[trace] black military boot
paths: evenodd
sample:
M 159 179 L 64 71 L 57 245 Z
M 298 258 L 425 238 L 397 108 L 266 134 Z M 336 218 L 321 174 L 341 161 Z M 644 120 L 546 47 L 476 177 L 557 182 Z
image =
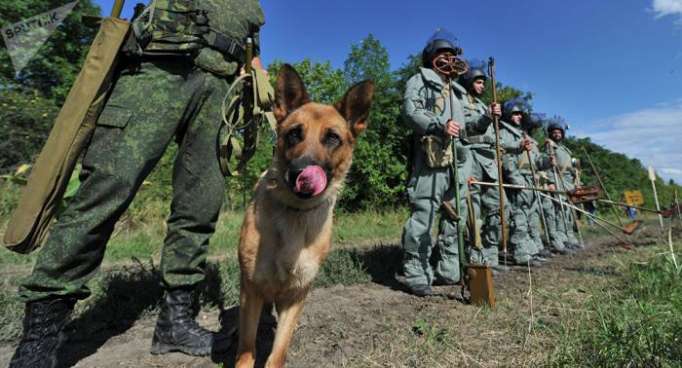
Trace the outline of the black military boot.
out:
M 545 248 L 544 248 L 537 254 L 540 256 L 544 258 L 550 259 L 549 258 L 553 257 L 553 256 L 552 252 Z
M 187 289 L 178 289 L 166 292 L 154 333 L 151 351 L 152 354 L 163 354 L 171 352 L 180 352 L 195 356 L 207 356 L 216 353 L 227 351 L 227 344 L 214 344 L 216 340 L 215 334 L 203 328 L 195 321 L 192 311 L 192 292 Z
M 25 307 L 25 314 L 23 322 L 23 335 L 9 364 L 9 368 L 53 368 L 57 366 L 57 358 L 58 350 L 64 339 L 63 330 L 73 310 L 75 299 L 55 298 L 27 303 Z

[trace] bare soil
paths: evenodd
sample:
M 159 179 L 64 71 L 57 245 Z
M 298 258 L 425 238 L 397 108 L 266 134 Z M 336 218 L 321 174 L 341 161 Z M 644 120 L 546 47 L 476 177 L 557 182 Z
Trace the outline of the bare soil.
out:
M 594 235 L 588 239 L 588 247 L 577 254 L 553 257 L 545 266 L 530 271 L 524 267 L 515 267 L 495 279 L 497 305 L 495 309 L 465 304 L 447 296 L 459 289 L 451 287 L 436 287 L 437 295 L 426 298 L 418 298 L 403 292 L 394 280 L 377 278 L 373 283 L 314 289 L 309 297 L 288 357 L 288 367 L 520 367 L 543 366 L 560 341 L 558 331 L 570 311 L 582 307 L 584 302 L 600 291 L 599 287 L 608 283 L 619 274 L 617 262 L 635 259 L 643 253 L 642 247 L 656 243 L 656 229 L 644 228 L 632 237 L 636 249 L 628 251 L 618 245 L 612 238 Z M 224 356 L 205 358 L 190 357 L 179 354 L 153 356 L 149 352 L 154 325 L 154 315 L 144 314 L 116 332 L 90 325 L 85 331 L 69 330 L 69 339 L 60 358 L 62 366 L 89 367 L 204 367 L 232 366 L 234 350 Z M 221 312 L 217 309 L 201 311 L 198 316 L 201 323 L 215 330 L 222 328 L 232 331 L 238 317 L 236 307 Z M 276 323 L 274 319 L 267 315 L 262 320 L 259 336 L 259 354 L 261 365 L 271 346 Z M 0 346 L 0 367 L 7 366 L 14 348 L 13 344 Z

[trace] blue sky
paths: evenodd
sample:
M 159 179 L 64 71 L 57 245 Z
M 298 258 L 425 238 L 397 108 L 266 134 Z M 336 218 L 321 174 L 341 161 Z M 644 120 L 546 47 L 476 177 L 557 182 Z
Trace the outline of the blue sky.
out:
M 611 149 L 626 153 L 656 167 L 660 175 L 682 183 L 682 19 L 682 0 L 581 0 L 571 1 L 545 0 L 410 1 L 364 0 L 325 1 L 313 0 L 261 0 L 267 19 L 262 31 L 263 57 L 266 63 L 276 59 L 292 62 L 308 57 L 316 61 L 330 61 L 335 67 L 341 67 L 352 45 L 371 33 L 388 49 L 394 70 L 403 64 L 409 54 L 420 51 L 426 40 L 437 27 L 445 27 L 458 36 L 466 57 L 486 58 L 495 55 L 499 80 L 534 93 L 534 110 L 564 116 L 570 122 L 572 135 L 587 136 Z M 107 14 L 113 0 L 96 0 Z M 135 2 L 129 0 L 124 13 L 129 15 Z

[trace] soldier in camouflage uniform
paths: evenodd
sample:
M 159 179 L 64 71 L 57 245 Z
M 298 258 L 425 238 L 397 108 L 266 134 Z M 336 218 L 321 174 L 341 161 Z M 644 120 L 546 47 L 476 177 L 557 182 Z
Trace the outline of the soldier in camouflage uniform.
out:
M 501 125 L 501 136 L 505 144 L 505 154 L 503 160 L 505 183 L 529 187 L 535 187 L 535 180 L 533 176 L 532 164 L 535 170 L 542 170 L 550 167 L 550 160 L 548 156 L 541 154 L 535 141 L 523 130 L 530 125 L 530 119 L 526 103 L 520 99 L 513 99 L 504 104 L 504 115 L 505 121 Z M 507 189 L 511 211 L 510 244 L 513 254 L 512 260 L 519 265 L 540 266 L 546 259 L 541 256 L 542 242 L 540 238 L 539 199 L 537 193 L 531 190 L 525 190 Z
M 438 212 L 444 201 L 450 201 L 454 208 L 454 191 L 450 166 L 452 161 L 451 148 L 451 138 L 458 137 L 464 123 L 463 104 L 462 98 L 464 91 L 453 79 L 436 71 L 433 64 L 438 55 L 455 56 L 461 51 L 456 45 L 455 38 L 445 32 L 437 32 L 428 42 L 422 54 L 423 68 L 408 80 L 404 97 L 403 114 L 405 119 L 414 131 L 414 155 L 407 189 L 412 211 L 404 226 L 402 237 L 404 282 L 412 294 L 420 296 L 430 295 L 435 276 L 444 283 L 456 283 L 460 278 L 458 245 L 456 225 L 452 221 L 448 221 L 445 215 L 441 215 L 440 228 L 437 246 L 438 258 L 434 272 L 430 263 L 432 248 L 431 230 Z M 460 187 L 463 192 L 466 166 L 468 152 L 459 144 L 457 144 Z
M 548 177 L 550 181 L 549 188 L 561 191 L 569 191 L 575 189 L 576 181 L 576 171 L 574 167 L 571 152 L 566 146 L 560 143 L 565 137 L 565 125 L 560 118 L 556 117 L 548 124 L 547 131 L 547 138 L 545 142 L 545 153 L 550 154 L 550 146 L 555 156 L 557 178 L 554 170 L 549 170 Z M 574 232 L 575 220 L 569 207 L 563 205 L 563 215 L 561 214 L 562 206 L 554 202 L 543 204 L 546 209 L 546 217 L 548 222 L 554 221 L 554 228 L 547 226 L 554 232 L 550 232 L 552 243 L 557 250 L 566 249 L 573 250 L 582 248 L 583 246 L 576 237 Z M 567 201 L 566 195 L 558 195 L 563 201 Z
M 463 142 L 471 152 L 472 160 L 470 176 L 480 181 L 491 182 L 498 182 L 498 169 L 496 161 L 496 136 L 493 121 L 489 112 L 489 108 L 480 98 L 485 90 L 485 84 L 487 77 L 484 63 L 471 61 L 469 71 L 460 77 L 460 81 L 467 91 L 464 108 L 466 128 L 466 133 L 462 138 Z M 476 234 L 470 234 L 470 262 L 477 264 L 486 264 L 492 266 L 494 270 L 499 271 L 507 270 L 504 266 L 500 266 L 498 260 L 498 251 L 501 235 L 500 205 L 499 188 L 484 186 L 473 186 L 471 190 L 471 199 L 475 213 L 476 224 L 471 227 L 473 231 L 480 232 L 481 244 L 475 244 Z M 495 107 L 496 113 L 500 114 L 499 107 Z
M 158 162 L 171 140 L 175 139 L 179 145 L 173 172 L 173 195 L 160 266 L 161 278 L 165 293 L 153 339 L 152 353 L 158 354 L 173 351 L 202 356 L 209 355 L 219 344 L 215 334 L 200 327 L 193 318 L 191 307 L 191 293 L 204 278 L 209 239 L 215 229 L 224 194 L 224 180 L 219 167 L 216 143 L 221 121 L 220 106 L 230 82 L 243 65 L 246 38 L 252 37 L 257 55 L 259 48 L 258 30 L 265 21 L 258 1 L 209 0 L 203 1 L 155 0 L 153 11 L 145 13 L 134 22 L 140 55 L 133 60 L 121 60 L 115 81 L 82 162 L 81 186 L 70 204 L 58 219 L 38 256 L 33 272 L 20 286 L 20 296 L 26 303 L 23 337 L 10 364 L 11 368 L 55 367 L 62 330 L 78 299 L 86 298 L 90 293 L 86 285 L 100 267 L 107 243 L 117 221 L 129 205 L 143 181 Z M 254 65 L 261 68 L 257 58 Z

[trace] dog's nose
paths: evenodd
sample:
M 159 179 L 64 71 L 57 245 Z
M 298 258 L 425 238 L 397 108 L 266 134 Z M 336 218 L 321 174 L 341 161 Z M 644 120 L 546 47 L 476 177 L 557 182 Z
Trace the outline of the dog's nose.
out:
M 309 166 L 321 166 L 320 163 L 313 159 L 312 157 L 306 155 L 294 159 L 289 162 L 289 171 L 294 172 L 300 173 L 304 169 Z

